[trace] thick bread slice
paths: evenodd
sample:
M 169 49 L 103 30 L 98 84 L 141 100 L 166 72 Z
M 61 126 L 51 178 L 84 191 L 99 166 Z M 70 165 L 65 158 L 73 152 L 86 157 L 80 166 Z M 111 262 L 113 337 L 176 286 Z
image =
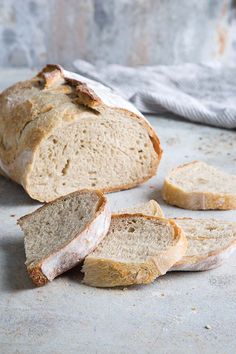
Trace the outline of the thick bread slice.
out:
M 75 192 L 45 205 L 34 212 L 19 219 L 18 223 L 21 227 L 25 235 L 24 239 L 26 256 L 26 265 L 30 276 L 35 284 L 40 286 L 54 279 L 55 277 L 73 267 L 86 257 L 98 244 L 106 234 L 109 228 L 111 215 L 106 198 L 100 191 L 94 191 L 84 190 L 79 192 Z
M 222 264 L 222 263 L 236 248 L 236 222 L 229 222 L 218 220 L 209 219 L 209 220 L 182 218 L 174 219 L 180 228 L 181 227 L 188 241 L 188 247 L 186 253 L 183 258 L 176 263 L 170 270 L 193 271 L 200 271 L 212 269 Z
M 166 178 L 164 184 L 162 192 L 164 200 L 168 203 L 182 208 L 194 210 L 219 209 L 236 209 L 236 176 L 225 173 L 201 161 L 196 161 L 180 166 L 173 170 L 171 172 Z
M 140 213 L 146 215 L 162 217 L 164 217 L 164 214 L 159 204 L 154 200 L 150 200 L 150 201 L 142 203 L 139 204 L 133 207 L 126 208 L 121 210 L 119 210 L 117 214 L 124 214 L 126 213 L 131 214 L 135 214 Z
M 185 253 L 187 246 L 187 241 L 181 230 L 173 220 L 169 220 L 152 216 L 146 216 L 139 214 L 112 215 L 111 225 L 108 234 L 99 245 L 96 250 L 87 257 L 85 259 L 82 271 L 85 273 L 83 282 L 90 286 L 105 287 L 123 286 L 135 284 L 146 284 L 154 281 L 157 277 L 166 273 Z
M 0 96 L 0 169 L 2 173 L 22 185 L 31 197 L 40 201 L 49 201 L 77 190 L 86 188 L 97 189 L 108 192 L 131 188 L 147 180 L 155 175 L 162 153 L 159 140 L 151 126 L 141 113 L 130 103 L 121 98 L 110 89 L 101 84 L 65 70 L 58 65 L 48 65 L 35 77 L 31 80 L 18 83 L 4 91 Z

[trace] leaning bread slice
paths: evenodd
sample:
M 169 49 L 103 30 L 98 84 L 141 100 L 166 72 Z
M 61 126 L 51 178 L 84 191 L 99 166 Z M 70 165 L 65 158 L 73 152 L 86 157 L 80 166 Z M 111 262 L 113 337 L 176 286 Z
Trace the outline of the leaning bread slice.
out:
M 26 256 L 26 265 L 30 276 L 35 284 L 39 286 L 43 285 L 54 278 L 77 264 L 94 249 L 106 234 L 109 228 L 111 215 L 106 199 L 102 193 L 98 191 L 93 191 L 85 190 L 80 192 L 75 192 L 45 205 L 34 212 L 19 219 L 18 222 L 22 229 L 25 235 L 24 239 Z
M 135 214 L 140 213 L 146 215 L 162 217 L 164 217 L 164 214 L 159 204 L 154 200 L 150 200 L 150 201 L 142 203 L 139 204 L 133 207 L 126 208 L 118 211 L 118 214 L 126 214 L 124 213 Z
M 236 222 L 231 222 L 209 219 L 210 220 L 182 218 L 174 219 L 180 228 L 181 227 L 188 241 L 188 247 L 186 253 L 183 258 L 176 263 L 170 270 L 193 271 L 200 271 L 212 269 L 222 264 L 222 263 L 236 248 Z
M 163 188 L 163 199 L 168 203 L 182 208 L 194 210 L 219 209 L 236 209 L 236 176 L 229 174 L 217 169 L 214 167 L 200 161 L 196 161 L 180 166 L 175 169 L 166 177 Z
M 169 220 L 152 216 L 146 216 L 139 214 L 124 214 L 112 216 L 109 232 L 94 252 L 87 257 L 85 259 L 82 271 L 85 273 L 83 282 L 90 286 L 105 287 L 123 286 L 135 284 L 145 284 L 150 283 L 155 280 L 158 276 L 165 274 L 176 262 L 182 258 L 185 253 L 187 246 L 187 241 L 181 230 L 173 220 Z
M 129 102 L 118 95 L 112 90 L 99 83 L 65 70 L 60 65 L 48 65 L 35 77 L 30 80 L 18 83 L 0 93 L 0 172 L 22 185 L 29 195 L 36 200 L 47 202 L 66 194 L 86 188 L 109 192 L 131 188 L 144 182 L 156 174 L 162 152 L 159 140 L 155 132 L 143 115 Z

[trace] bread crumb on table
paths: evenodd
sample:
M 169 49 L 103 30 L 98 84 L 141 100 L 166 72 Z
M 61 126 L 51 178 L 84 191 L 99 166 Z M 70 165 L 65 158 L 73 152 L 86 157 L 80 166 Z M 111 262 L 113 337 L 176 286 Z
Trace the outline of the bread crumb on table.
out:
M 209 325 L 205 325 L 204 328 L 209 330 L 213 328 Z

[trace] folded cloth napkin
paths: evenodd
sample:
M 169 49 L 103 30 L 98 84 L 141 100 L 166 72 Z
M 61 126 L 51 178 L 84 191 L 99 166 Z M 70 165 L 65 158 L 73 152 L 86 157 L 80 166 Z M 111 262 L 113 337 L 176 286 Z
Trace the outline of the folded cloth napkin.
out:
M 199 64 L 188 64 L 168 66 L 140 66 L 135 68 L 116 65 L 107 65 L 96 67 L 89 63 L 81 60 L 76 60 L 73 64 L 79 73 L 90 78 L 98 81 L 114 89 L 125 98 L 129 100 L 142 112 L 148 114 L 158 114 L 166 112 L 175 114 L 191 121 L 220 127 L 233 129 L 236 128 L 236 67 L 231 67 L 225 66 L 219 63 Z

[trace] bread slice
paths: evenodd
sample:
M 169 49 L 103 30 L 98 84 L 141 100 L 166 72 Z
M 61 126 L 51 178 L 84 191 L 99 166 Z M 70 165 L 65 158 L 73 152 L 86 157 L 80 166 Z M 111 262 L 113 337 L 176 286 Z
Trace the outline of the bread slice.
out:
M 88 285 L 98 287 L 108 287 L 123 286 L 135 284 L 147 284 L 152 282 L 159 276 L 165 274 L 185 253 L 187 246 L 187 241 L 181 230 L 173 220 L 169 220 L 152 216 L 146 216 L 139 214 L 123 214 L 112 216 L 109 232 L 93 253 L 86 257 L 83 266 L 84 278 L 83 282 Z
M 182 208 L 194 210 L 219 209 L 225 210 L 228 209 L 236 209 L 236 176 L 225 173 L 201 161 L 195 161 L 190 163 L 180 166 L 173 170 L 171 172 L 166 178 L 164 184 L 162 192 L 163 198 L 168 204 L 175 205 Z
M 75 192 L 45 205 L 32 213 L 19 219 L 18 223 L 21 227 L 25 236 L 24 240 L 26 256 L 26 265 L 30 276 L 35 284 L 40 286 L 54 279 L 55 277 L 73 267 L 86 257 L 98 244 L 106 234 L 109 228 L 111 215 L 106 198 L 100 191 L 94 191 L 84 190 L 79 192 Z
M 188 247 L 186 253 L 183 258 L 176 263 L 170 270 L 171 271 L 175 270 L 184 271 L 201 271 L 215 268 L 221 265 L 225 259 L 227 259 L 236 248 L 236 222 L 232 222 L 210 219 L 175 218 L 175 221 L 182 230 L 188 241 Z M 158 203 L 153 200 L 139 205 L 133 208 L 126 209 L 127 212 L 137 211 L 147 215 L 158 215 L 159 213 L 163 213 Z
M 200 271 L 212 269 L 222 264 L 222 263 L 236 248 L 236 222 L 229 222 L 218 220 L 208 219 L 210 220 L 183 218 L 174 219 L 180 228 L 181 227 L 188 241 L 188 247 L 186 253 L 183 258 L 176 263 L 170 270 L 193 271 Z
M 42 202 L 48 202 L 74 191 L 86 188 L 109 192 L 131 188 L 143 183 L 156 174 L 162 152 L 159 140 L 152 127 L 140 112 L 130 103 L 119 96 L 112 90 L 99 83 L 65 70 L 60 65 L 48 65 L 35 77 L 30 80 L 15 84 L 0 94 L 0 169 L 1 173 L 20 183 L 31 197 Z
M 118 214 L 124 214 L 126 213 L 131 214 L 135 214 L 140 213 L 146 215 L 162 217 L 164 217 L 164 214 L 159 204 L 154 200 L 150 200 L 150 201 L 142 203 L 139 204 L 133 207 L 126 208 L 118 211 Z

